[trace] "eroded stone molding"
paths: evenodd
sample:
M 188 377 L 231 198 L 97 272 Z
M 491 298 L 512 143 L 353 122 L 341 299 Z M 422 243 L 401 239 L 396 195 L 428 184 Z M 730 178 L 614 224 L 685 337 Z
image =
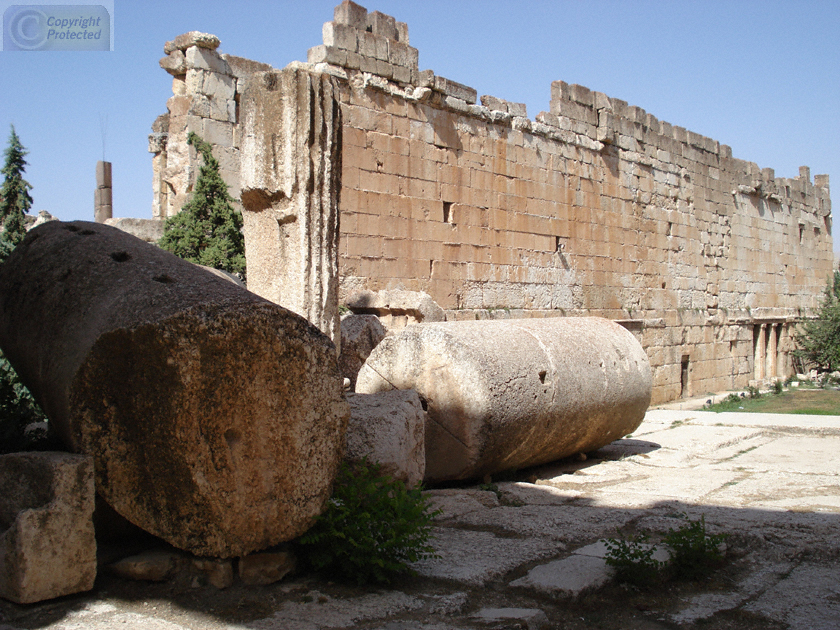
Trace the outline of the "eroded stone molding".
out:
M 259 73 L 250 78 L 242 97 L 242 198 L 245 242 L 249 267 L 248 285 L 250 290 L 307 318 L 338 345 L 340 336 L 338 302 L 338 257 L 341 150 L 341 112 L 335 93 L 334 78 L 289 67 L 285 70 Z

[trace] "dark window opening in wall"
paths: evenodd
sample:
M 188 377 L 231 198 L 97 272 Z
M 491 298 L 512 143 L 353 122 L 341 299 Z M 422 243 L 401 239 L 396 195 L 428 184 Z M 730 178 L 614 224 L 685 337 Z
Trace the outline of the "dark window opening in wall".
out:
M 452 207 L 453 203 L 445 201 L 443 203 L 443 220 L 445 223 L 449 223 L 454 225 L 454 218 L 452 215 Z
M 826 215 L 824 218 L 825 227 L 828 235 L 832 235 L 832 222 L 831 215 Z
M 672 222 L 668 222 L 666 236 L 671 236 L 672 234 L 672 228 L 673 224 Z
M 799 224 L 799 238 L 800 244 L 802 244 L 804 235 L 804 227 L 806 227 L 802 224 Z
M 815 237 L 819 237 L 821 232 L 820 228 L 818 227 L 814 227 L 814 233 Z
M 683 355 L 681 362 L 681 392 L 680 397 L 683 398 L 687 397 L 689 394 L 689 355 Z

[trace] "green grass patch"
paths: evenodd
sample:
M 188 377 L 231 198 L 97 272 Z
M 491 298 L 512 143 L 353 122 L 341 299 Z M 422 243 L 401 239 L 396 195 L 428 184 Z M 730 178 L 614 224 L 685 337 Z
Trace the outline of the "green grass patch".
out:
M 777 394 L 765 394 L 756 398 L 740 397 L 736 394 L 732 394 L 725 400 L 717 404 L 706 406 L 705 410 L 720 412 L 784 413 L 789 414 L 828 415 L 840 415 L 840 391 L 836 390 L 810 389 L 793 389 Z

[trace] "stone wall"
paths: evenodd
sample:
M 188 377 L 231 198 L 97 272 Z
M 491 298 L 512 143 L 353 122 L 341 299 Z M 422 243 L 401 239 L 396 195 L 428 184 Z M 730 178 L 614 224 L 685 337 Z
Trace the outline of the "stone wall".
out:
M 310 49 L 307 63 L 293 62 L 294 71 L 331 75 L 341 109 L 339 300 L 358 290 L 402 289 L 427 292 L 454 319 L 599 315 L 621 322 L 639 338 L 650 357 L 654 381 L 653 402 L 745 386 L 752 380 L 790 374 L 793 325 L 817 306 L 833 263 L 828 176 L 812 176 L 805 166 L 794 179 L 776 178 L 772 169 L 734 158 L 728 146 L 658 119 L 642 109 L 578 85 L 553 82 L 549 110 L 529 119 L 524 105 L 477 94 L 474 89 L 418 68 L 418 51 L 410 46 L 407 25 L 345 0 L 323 30 L 323 44 Z M 186 129 L 194 129 L 214 144 L 232 195 L 239 195 L 240 100 L 249 76 L 267 66 L 216 53 L 217 38 L 192 32 L 168 44 L 162 66 L 175 75 L 174 94 L 150 141 L 155 152 L 155 217 L 172 215 L 189 193 L 196 160 L 186 149 Z

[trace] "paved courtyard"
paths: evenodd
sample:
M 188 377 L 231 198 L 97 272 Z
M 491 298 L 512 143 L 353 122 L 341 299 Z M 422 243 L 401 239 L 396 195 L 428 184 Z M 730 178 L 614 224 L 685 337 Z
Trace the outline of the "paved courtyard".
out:
M 490 486 L 431 490 L 433 504 L 443 511 L 436 523 L 436 543 L 440 557 L 417 564 L 418 576 L 382 589 L 358 589 L 300 576 L 266 587 L 235 586 L 219 591 L 210 586 L 189 587 L 172 583 L 140 584 L 102 575 L 94 592 L 29 607 L 1 604 L 0 630 L 37 627 L 54 629 L 109 628 L 167 630 L 200 629 L 270 629 L 365 628 L 391 630 L 466 628 L 783 628 L 815 630 L 840 628 L 840 476 L 837 460 L 840 449 L 840 417 L 705 412 L 686 409 L 650 410 L 639 430 L 582 461 L 567 461 L 522 472 L 522 480 L 497 482 Z M 703 515 L 710 533 L 727 533 L 727 564 L 707 582 L 667 585 L 650 593 L 615 585 L 604 562 L 603 538 L 647 531 L 654 538 Z

